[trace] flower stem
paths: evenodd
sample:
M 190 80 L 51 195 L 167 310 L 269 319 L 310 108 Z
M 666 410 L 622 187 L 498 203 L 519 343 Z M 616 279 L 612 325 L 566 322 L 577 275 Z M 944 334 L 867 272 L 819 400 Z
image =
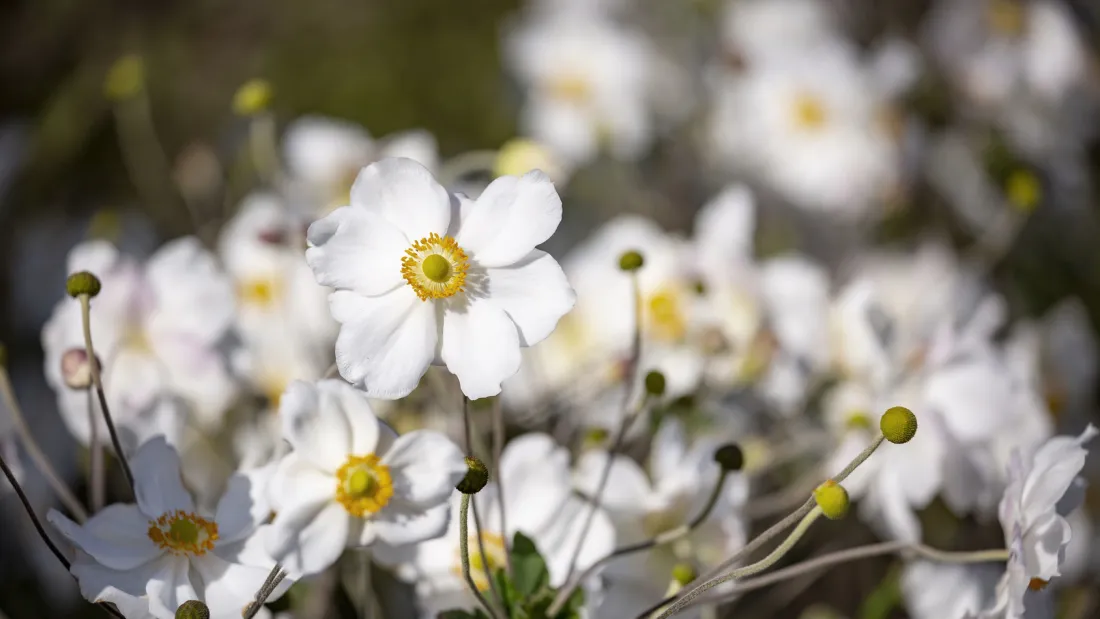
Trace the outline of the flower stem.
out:
M 99 443 L 99 425 L 95 409 L 94 398 L 90 389 L 86 389 L 86 400 L 89 425 L 89 503 L 93 512 L 97 512 L 103 508 L 105 504 L 106 481 L 105 476 L 103 448 Z
M 67 571 L 71 569 L 71 564 L 49 537 L 32 507 L 28 498 L 9 467 L 0 454 L 0 468 L 15 491 L 39 536 Z
M 256 594 L 252 602 L 247 606 L 242 614 L 243 619 L 252 619 L 256 615 L 266 602 L 269 597 L 287 576 L 287 572 L 283 571 L 280 564 L 275 564 L 262 585 Z
M 482 532 L 484 531 L 476 501 L 472 509 L 478 548 L 483 570 L 495 599 L 504 607 L 504 599 L 503 595 L 496 586 L 486 552 Z M 464 429 L 467 455 L 472 457 L 474 453 L 473 446 L 473 434 L 469 398 L 463 395 L 463 411 Z M 501 484 L 497 483 L 498 491 Z
M 656 619 L 667 619 L 673 616 L 686 607 L 694 600 L 708 590 L 724 583 L 762 572 L 776 563 L 790 551 L 812 525 L 822 514 L 820 507 L 814 507 L 809 513 L 805 515 L 796 527 L 782 543 L 761 561 L 735 570 L 725 575 L 711 579 L 694 588 L 686 595 L 678 600 L 660 615 Z
M 0 365 L 0 392 L 10 413 L 14 428 L 21 441 L 25 451 L 64 505 L 79 523 L 83 523 L 87 520 L 88 514 L 80 502 L 62 480 L 34 438 L 24 416 L 17 400 L 6 368 Z
M 126 456 L 122 448 L 118 434 L 112 419 L 105 395 L 99 366 L 93 345 L 90 324 L 90 298 L 88 294 L 79 295 L 81 307 L 84 341 L 93 383 L 104 419 L 121 466 L 132 491 L 136 492 L 135 487 L 134 477 Z
M 492 409 L 493 432 L 492 443 L 493 447 L 492 474 L 495 480 L 498 494 L 498 501 L 500 524 L 500 530 L 504 532 L 508 531 L 507 520 L 507 511 L 505 503 L 504 485 L 501 475 L 501 463 L 503 447 L 506 439 L 502 400 L 498 397 L 493 400 Z M 505 552 L 505 569 L 510 579 L 513 575 L 511 552 Z M 475 516 L 476 514 L 476 502 L 475 504 Z
M 469 553 L 469 543 L 468 520 L 470 501 L 471 495 L 463 493 L 461 498 L 459 528 L 460 542 L 460 557 L 463 575 L 469 587 L 483 607 L 492 619 L 499 619 L 497 615 L 474 581 L 471 573 Z

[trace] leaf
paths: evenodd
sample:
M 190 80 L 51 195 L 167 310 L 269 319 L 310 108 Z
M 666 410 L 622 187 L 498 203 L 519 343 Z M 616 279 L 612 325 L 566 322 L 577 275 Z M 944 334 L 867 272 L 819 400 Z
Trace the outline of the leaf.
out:
M 539 553 L 533 541 L 528 538 L 518 531 L 514 537 L 511 554 L 513 567 L 513 584 L 517 593 L 522 597 L 530 596 L 549 583 L 549 574 L 545 561 Z
M 900 570 L 896 563 L 887 573 L 877 586 L 865 599 L 860 609 L 859 615 L 860 619 L 887 619 L 891 613 L 902 601 L 899 584 Z

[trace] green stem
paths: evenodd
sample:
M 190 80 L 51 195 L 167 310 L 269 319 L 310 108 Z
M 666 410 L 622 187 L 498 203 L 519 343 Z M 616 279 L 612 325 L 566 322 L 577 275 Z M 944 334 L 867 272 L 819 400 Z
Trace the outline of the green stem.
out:
M 90 322 L 90 298 L 88 294 L 79 295 L 81 307 L 84 341 L 94 387 L 99 401 L 101 410 L 115 450 L 124 473 L 132 491 L 136 493 L 134 477 L 112 419 L 105 395 L 99 366 L 92 341 Z
M 497 615 L 474 581 L 471 572 L 469 553 L 469 543 L 468 518 L 471 495 L 463 493 L 461 499 L 459 524 L 460 546 L 460 557 L 463 576 L 467 584 L 482 606 L 492 619 L 499 619 Z

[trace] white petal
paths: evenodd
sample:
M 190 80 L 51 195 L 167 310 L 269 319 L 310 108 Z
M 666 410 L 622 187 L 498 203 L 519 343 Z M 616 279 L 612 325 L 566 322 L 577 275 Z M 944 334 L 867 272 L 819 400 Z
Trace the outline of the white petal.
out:
M 129 462 L 135 478 L 135 492 L 138 506 L 145 515 L 155 518 L 175 510 L 194 511 L 193 499 L 183 486 L 180 470 L 180 460 L 177 451 L 167 443 L 163 436 L 157 436 L 146 442 L 134 453 Z
M 575 304 L 576 296 L 559 264 L 548 254 L 539 250 L 534 250 L 517 263 L 508 267 L 487 269 L 487 294 L 492 303 L 503 309 L 516 325 L 519 331 L 521 346 L 531 346 L 545 339 L 555 328 L 560 318 L 569 312 Z
M 502 455 L 498 482 L 503 486 L 505 499 L 509 512 L 508 525 L 511 529 L 509 534 L 517 528 L 538 529 L 558 510 L 573 490 L 569 472 L 569 452 L 557 445 L 549 435 L 540 433 L 528 433 L 515 438 L 507 444 Z
M 162 560 L 158 562 L 159 569 L 149 581 L 146 587 L 151 613 L 159 619 L 171 619 L 175 617 L 176 610 L 183 602 L 200 599 L 190 581 L 190 562 L 187 556 L 166 555 Z
M 435 303 L 419 301 L 411 287 L 403 286 L 381 297 L 363 297 L 350 292 L 336 291 L 330 297 L 330 305 L 334 318 L 342 324 L 336 344 L 336 360 L 341 376 L 371 397 L 383 399 L 395 399 L 407 396 L 415 388 L 435 357 L 438 337 Z
M 357 455 L 364 455 L 379 452 L 380 421 L 375 415 L 368 399 L 362 392 L 339 380 L 327 380 L 318 382 L 318 388 L 328 392 L 340 405 L 350 430 L 350 454 Z
M 292 451 L 278 462 L 275 472 L 267 486 L 267 498 L 275 512 L 282 511 L 300 503 L 318 503 L 331 500 L 334 495 L 337 481 L 335 476 L 319 470 L 310 462 Z
M 1071 540 L 1071 532 L 1068 522 L 1063 518 L 1053 513 L 1047 513 L 1037 522 L 1033 523 L 1025 533 L 1023 541 L 1023 561 L 1029 577 L 1048 581 L 1060 575 L 1059 567 L 1064 559 L 1065 548 Z
M 443 326 L 442 359 L 450 371 L 458 377 L 462 391 L 472 400 L 500 394 L 501 382 L 518 372 L 521 360 L 519 334 L 516 326 L 503 309 L 486 299 L 467 298 L 468 302 L 462 307 L 448 305 L 444 311 Z
M 351 189 L 351 203 L 353 207 L 364 208 L 383 217 L 403 232 L 410 243 L 434 233 L 442 234 L 448 229 L 451 215 L 451 197 L 424 166 L 410 159 L 402 158 L 389 158 L 370 165 L 361 171 Z
M 336 562 L 348 544 L 352 518 L 342 505 L 334 501 L 320 504 L 298 504 L 278 514 L 268 532 L 268 552 L 293 576 L 298 577 L 319 573 Z
M 434 135 L 427 130 L 410 130 L 401 133 L 390 135 L 383 139 L 379 149 L 381 158 L 392 157 L 404 157 L 415 161 L 423 165 L 430 170 L 437 170 L 439 166 L 438 144 Z
M 389 467 L 394 486 L 394 495 L 408 505 L 422 509 L 430 508 L 447 501 L 455 487 L 463 478 L 467 470 L 464 457 L 457 445 L 443 434 L 427 430 L 418 430 L 399 437 L 388 452 L 383 455 L 381 462 Z
M 1041 513 L 1048 510 L 1052 511 L 1057 503 L 1068 490 L 1074 479 L 1083 467 L 1088 453 L 1083 445 L 1097 435 L 1097 429 L 1090 424 L 1078 437 L 1057 436 L 1044 443 L 1034 455 L 1031 471 L 1028 475 L 1023 488 L 1023 502 L 1026 522 L 1030 523 L 1037 519 Z
M 376 212 L 354 207 L 342 207 L 310 225 L 307 236 L 310 247 L 306 250 L 306 259 L 319 284 L 335 288 L 352 290 L 361 294 L 373 296 L 383 294 L 402 284 L 401 259 L 410 242 L 398 228 Z
M 601 499 L 601 504 L 611 511 L 632 515 L 643 514 L 647 508 L 647 501 L 652 493 L 650 485 L 645 473 L 637 463 L 622 455 L 615 457 L 612 461 L 607 484 Z M 583 455 L 577 465 L 575 477 L 578 490 L 587 497 L 595 496 L 609 454 L 604 451 L 589 451 Z
M 591 504 L 571 496 L 563 507 L 552 515 L 547 528 L 537 532 L 531 532 L 540 551 L 545 557 L 550 573 L 551 584 L 558 587 L 565 579 L 574 550 L 581 541 L 584 524 L 591 509 Z M 612 523 L 604 510 L 598 510 L 593 517 L 577 558 L 577 568 L 583 570 L 614 550 L 615 540 L 615 531 Z
M 280 402 L 279 413 L 283 423 L 283 435 L 299 456 L 313 464 L 322 471 L 333 473 L 346 461 L 350 448 L 350 427 L 337 399 L 317 386 L 303 381 L 294 381 L 287 389 Z
M 437 538 L 445 534 L 449 525 L 451 514 L 450 502 L 446 501 L 430 509 L 424 510 L 414 505 L 407 505 L 403 500 L 394 500 L 389 504 L 372 519 L 364 523 L 364 542 L 368 544 L 375 539 L 393 546 L 412 544 Z
M 553 234 L 561 220 L 562 204 L 552 182 L 545 173 L 534 169 L 521 177 L 505 176 L 493 180 L 473 204 L 463 203 L 461 213 L 462 218 L 456 241 L 466 251 L 483 267 L 501 267 L 515 264 Z
M 102 565 L 113 570 L 129 570 L 154 559 L 163 552 L 148 536 L 149 517 L 142 513 L 133 505 L 113 504 L 93 516 L 82 527 L 55 510 L 49 510 L 47 520 L 63 535 Z
M 276 472 L 276 465 L 269 465 L 261 468 L 237 472 L 228 480 L 225 492 L 218 503 L 215 516 L 219 534 L 219 543 L 230 543 L 241 539 L 253 533 L 270 515 L 273 507 L 268 499 L 268 483 Z
M 150 611 L 148 599 L 145 595 L 145 587 L 152 573 L 148 570 L 129 571 L 123 572 L 106 569 L 99 565 L 89 561 L 84 563 L 74 563 L 71 570 L 80 585 L 81 593 L 89 602 L 111 602 L 128 619 L 149 619 L 153 617 Z M 136 587 L 136 593 L 131 593 Z
M 204 248 L 196 237 L 185 237 L 166 244 L 151 257 L 146 268 L 146 278 L 156 307 L 147 327 L 151 334 L 184 334 L 212 343 L 221 338 L 232 325 L 235 307 L 235 296 L 231 280 L 220 268 L 213 254 Z
M 694 237 L 700 262 L 699 268 L 705 273 L 728 271 L 730 267 L 739 267 L 752 260 L 753 240 L 755 225 L 755 207 L 751 191 L 745 185 L 731 185 L 704 205 L 695 217 Z
M 272 567 L 245 566 L 225 559 L 214 553 L 208 553 L 200 557 L 194 557 L 191 562 L 205 584 L 202 594 L 203 600 L 211 610 L 212 617 L 238 617 L 242 609 L 253 600 L 256 593 L 264 583 Z M 285 578 L 278 588 L 267 600 L 274 601 L 288 588 L 293 581 Z

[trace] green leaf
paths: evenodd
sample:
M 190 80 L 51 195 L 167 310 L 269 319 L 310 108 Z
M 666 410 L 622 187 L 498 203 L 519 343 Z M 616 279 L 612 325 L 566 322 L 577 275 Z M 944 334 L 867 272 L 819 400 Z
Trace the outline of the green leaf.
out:
M 539 553 L 533 541 L 528 538 L 521 533 L 517 532 L 514 537 L 511 554 L 513 567 L 513 584 L 516 591 L 521 597 L 530 596 L 549 583 L 549 574 L 545 561 Z
M 860 619 L 887 619 L 895 608 L 901 604 L 902 597 L 899 585 L 900 569 L 896 563 L 887 573 L 877 586 L 865 599 L 860 609 L 859 615 Z

